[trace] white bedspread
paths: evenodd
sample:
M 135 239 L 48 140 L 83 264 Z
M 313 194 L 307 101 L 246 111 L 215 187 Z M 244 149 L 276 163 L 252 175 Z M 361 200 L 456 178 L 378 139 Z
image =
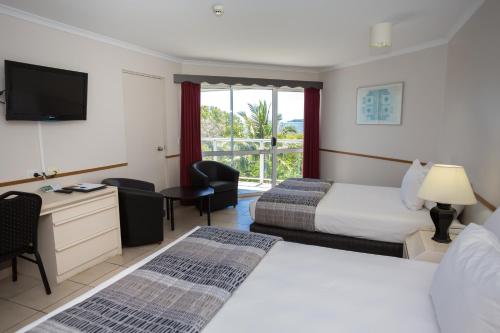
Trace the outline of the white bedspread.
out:
M 416 211 L 410 210 L 405 206 L 400 198 L 400 188 L 335 183 L 330 190 L 320 202 L 316 210 L 315 223 L 316 230 L 321 232 L 376 240 L 401 243 L 411 234 L 420 230 L 435 230 L 428 210 L 424 209 Z M 454 227 L 461 227 L 458 221 L 454 222 Z
M 315 229 L 320 232 L 383 241 L 401 243 L 411 234 L 420 230 L 434 230 L 434 226 L 427 209 L 415 211 L 410 210 L 405 206 L 400 198 L 400 188 L 372 186 L 338 183 L 334 184 L 318 205 L 315 217 Z M 450 228 L 463 229 L 463 225 L 456 219 Z M 251 202 L 250 207 L 250 213 L 253 220 L 255 216 L 255 202 Z
M 278 242 L 263 259 L 206 327 L 202 333 L 242 333 L 249 332 L 270 333 L 293 332 L 386 333 L 439 333 L 429 293 L 430 286 L 437 264 L 318 247 L 286 242 Z M 20 330 L 26 332 L 47 319 L 84 300 L 122 278 L 174 245 L 193 232 L 196 228 L 188 233 L 86 293 L 78 297 Z
M 202 332 L 207 333 L 293 332 L 390 333 L 439 333 L 430 297 L 429 291 L 436 264 L 324 248 L 284 242 L 278 242 Z

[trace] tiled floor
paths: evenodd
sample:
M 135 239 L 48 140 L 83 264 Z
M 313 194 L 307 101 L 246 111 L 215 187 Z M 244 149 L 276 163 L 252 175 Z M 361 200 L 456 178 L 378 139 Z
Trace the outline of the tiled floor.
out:
M 196 226 L 201 225 L 206 225 L 206 214 L 200 217 L 198 211 L 193 207 L 175 207 L 175 219 L 176 231 L 170 231 L 170 221 L 165 221 L 165 238 L 164 243 L 123 249 L 123 254 L 109 259 L 105 262 L 95 266 L 71 278 L 56 286 L 52 285 L 52 295 L 46 295 L 40 279 L 20 274 L 17 282 L 12 282 L 10 277 L 0 280 L 0 332 L 13 332 L 79 296 L 115 275 L 121 271 L 146 257 L 155 251 L 171 242 Z M 249 213 L 249 203 L 256 198 L 241 199 L 236 209 L 230 208 L 212 213 L 212 225 L 247 230 L 252 222 Z

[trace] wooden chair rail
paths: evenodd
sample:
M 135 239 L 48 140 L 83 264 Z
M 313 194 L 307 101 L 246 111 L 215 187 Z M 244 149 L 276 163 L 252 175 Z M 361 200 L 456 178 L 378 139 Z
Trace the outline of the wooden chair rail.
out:
M 98 167 L 66 172 L 60 173 L 50 178 L 50 179 L 71 176 L 81 174 L 94 172 L 111 169 L 116 168 L 124 167 L 128 165 L 128 163 L 120 163 L 116 164 Z M 45 180 L 41 177 L 36 177 L 38 178 L 32 177 L 34 178 L 27 178 L 4 182 L 0 182 L 0 187 L 3 187 L 28 183 L 40 181 Z

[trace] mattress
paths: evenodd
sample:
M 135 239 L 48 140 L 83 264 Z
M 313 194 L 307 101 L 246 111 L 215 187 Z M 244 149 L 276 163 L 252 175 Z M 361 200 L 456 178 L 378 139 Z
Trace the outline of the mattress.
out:
M 403 243 L 406 238 L 413 233 L 420 230 L 435 230 L 428 209 L 422 209 L 417 211 L 409 210 L 400 199 L 400 188 L 392 187 L 384 187 L 339 183 L 335 183 L 319 203 L 316 210 L 315 221 L 315 230 L 320 232 L 388 242 Z M 456 219 L 452 224 L 451 229 L 463 229 L 463 225 Z M 255 216 L 255 202 L 251 202 L 249 210 L 253 220 Z
M 436 264 L 318 247 L 286 242 L 278 242 L 264 258 L 223 307 L 205 328 L 203 333 L 262 332 L 335 332 L 352 333 L 377 332 L 435 333 L 439 332 L 429 292 Z

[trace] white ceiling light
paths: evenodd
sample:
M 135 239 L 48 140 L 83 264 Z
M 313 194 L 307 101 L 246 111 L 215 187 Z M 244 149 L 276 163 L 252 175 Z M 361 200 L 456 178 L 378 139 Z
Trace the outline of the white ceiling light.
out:
M 376 48 L 386 48 L 392 46 L 392 24 L 389 22 L 382 22 L 384 23 L 379 23 L 372 26 L 371 31 L 371 35 L 370 46 Z
M 212 9 L 213 9 L 214 14 L 219 17 L 224 15 L 224 9 L 223 5 L 213 5 Z

